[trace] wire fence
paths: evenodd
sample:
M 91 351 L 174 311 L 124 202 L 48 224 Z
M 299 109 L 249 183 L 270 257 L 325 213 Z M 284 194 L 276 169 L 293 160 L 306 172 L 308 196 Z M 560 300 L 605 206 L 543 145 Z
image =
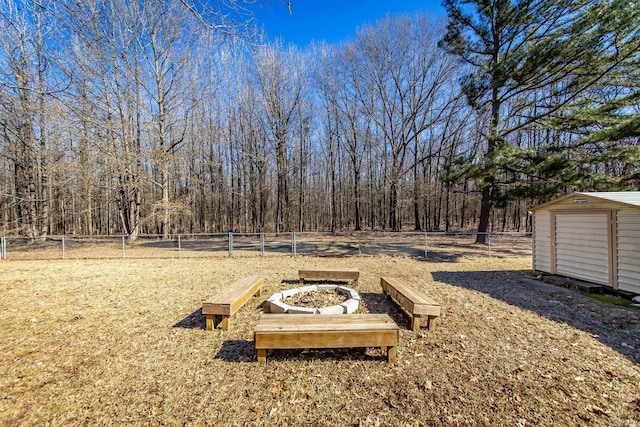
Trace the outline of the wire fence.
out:
M 125 235 L 93 236 L 50 236 L 45 239 L 31 239 L 20 237 L 0 237 L 0 260 L 104 259 L 240 257 L 294 256 L 322 256 L 333 257 L 379 255 L 412 257 L 445 261 L 467 256 L 505 257 L 512 256 L 531 256 L 531 233 L 486 233 L 486 244 L 475 244 L 478 233 L 461 232 L 457 233 L 431 232 L 342 232 L 332 233 L 310 232 L 293 232 L 289 233 L 226 233 L 204 234 L 174 234 L 165 239 L 158 235 L 140 235 L 134 240 Z

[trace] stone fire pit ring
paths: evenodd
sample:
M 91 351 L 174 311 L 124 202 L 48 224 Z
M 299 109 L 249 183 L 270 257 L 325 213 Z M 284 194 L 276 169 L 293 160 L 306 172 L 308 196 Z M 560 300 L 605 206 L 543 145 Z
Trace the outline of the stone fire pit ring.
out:
M 271 313 L 309 314 L 350 314 L 355 313 L 358 309 L 361 298 L 358 292 L 353 289 L 347 287 L 335 285 L 311 285 L 291 289 L 275 293 L 267 300 L 270 307 Z M 321 290 L 333 290 L 348 297 L 345 301 L 338 305 L 317 308 L 311 307 L 305 307 L 290 305 L 283 302 L 284 299 L 303 293 L 315 292 Z

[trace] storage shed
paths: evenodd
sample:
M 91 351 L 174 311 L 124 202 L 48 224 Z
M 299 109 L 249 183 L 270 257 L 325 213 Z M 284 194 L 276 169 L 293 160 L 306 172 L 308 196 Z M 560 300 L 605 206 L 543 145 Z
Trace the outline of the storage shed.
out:
M 634 192 L 576 192 L 533 208 L 533 270 L 560 275 L 594 283 L 640 295 L 640 191 Z

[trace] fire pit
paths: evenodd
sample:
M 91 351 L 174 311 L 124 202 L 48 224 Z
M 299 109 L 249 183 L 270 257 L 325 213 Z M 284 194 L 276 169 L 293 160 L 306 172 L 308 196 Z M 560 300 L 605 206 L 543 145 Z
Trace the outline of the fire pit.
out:
M 311 285 L 287 290 L 273 294 L 268 300 L 271 312 L 272 313 L 311 314 L 351 314 L 357 312 L 361 298 L 357 291 L 347 287 L 335 285 Z M 320 307 L 308 306 L 324 300 L 329 301 L 329 305 Z M 343 301 L 337 304 L 336 296 Z M 324 297 L 319 294 L 325 293 Z

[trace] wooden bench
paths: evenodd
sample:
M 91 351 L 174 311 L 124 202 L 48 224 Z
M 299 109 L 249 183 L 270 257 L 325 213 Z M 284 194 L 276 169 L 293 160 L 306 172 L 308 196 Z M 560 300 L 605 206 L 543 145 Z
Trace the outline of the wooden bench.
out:
M 219 293 L 209 300 L 205 301 L 202 306 L 202 314 L 206 316 L 206 330 L 211 330 L 217 325 L 216 320 L 217 316 L 221 317 L 221 329 L 226 332 L 230 327 L 230 317 L 254 295 L 260 296 L 262 293 L 262 288 L 264 284 L 264 279 L 259 276 L 251 276 L 239 280 Z
M 390 296 L 410 315 L 412 320 L 411 327 L 412 330 L 419 330 L 421 318 L 425 317 L 427 321 L 426 325 L 427 329 L 434 329 L 436 325 L 436 318 L 440 316 L 441 310 L 441 306 L 419 291 L 401 282 L 399 279 L 390 277 L 381 277 L 381 284 L 383 293 Z
M 299 275 L 299 281 L 300 285 L 303 285 L 305 280 L 342 280 L 353 281 L 355 286 L 358 284 L 359 274 L 359 270 L 350 268 L 309 268 L 307 269 L 300 269 L 298 273 Z
M 263 314 L 255 328 L 254 340 L 259 363 L 266 363 L 267 350 L 280 349 L 356 348 L 378 347 L 387 352 L 387 361 L 394 364 L 397 359 L 397 349 L 399 338 L 399 326 L 386 314 L 347 314 L 325 315 L 291 314 Z

